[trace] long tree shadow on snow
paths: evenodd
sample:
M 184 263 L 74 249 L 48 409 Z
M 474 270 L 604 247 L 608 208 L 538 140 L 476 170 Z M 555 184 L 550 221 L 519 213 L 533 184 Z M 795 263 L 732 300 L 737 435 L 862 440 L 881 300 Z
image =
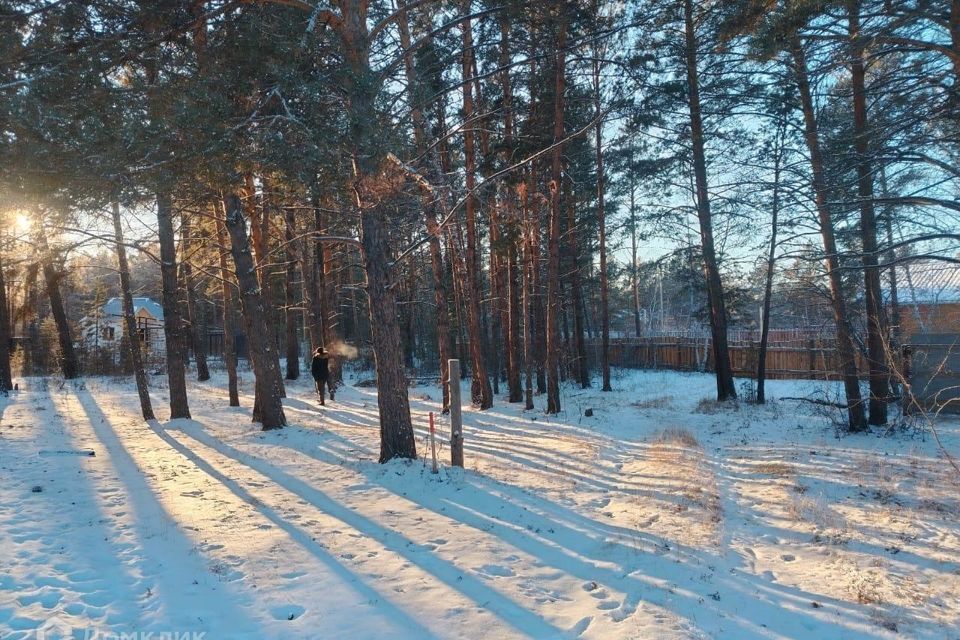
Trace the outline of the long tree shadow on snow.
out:
M 520 489 L 466 472 L 464 479 L 478 494 L 477 503 L 492 506 L 491 513 L 455 501 L 465 494 L 452 488 L 447 495 L 408 495 L 402 484 L 412 478 L 379 473 L 377 464 L 355 463 L 335 452 L 318 449 L 307 451 L 279 442 L 273 442 L 330 465 L 348 465 L 364 475 L 367 481 L 434 512 L 440 516 L 490 534 L 495 534 L 504 542 L 585 583 L 595 581 L 628 594 L 623 606 L 626 614 L 632 613 L 642 600 L 676 611 L 696 624 L 728 633 L 765 637 L 785 621 L 795 625 L 788 633 L 799 633 L 805 628 L 803 621 L 796 622 L 782 615 L 784 603 L 797 611 L 809 610 L 812 599 L 844 612 L 846 622 L 870 625 L 866 612 L 852 608 L 851 603 L 768 581 L 736 570 L 719 555 L 675 544 L 672 557 L 644 551 L 635 542 L 642 542 L 652 549 L 662 549 L 662 540 L 633 530 L 597 521 L 552 502 L 535 497 Z M 365 518 L 263 459 L 236 449 L 204 433 L 191 433 L 197 440 L 267 476 L 301 497 L 349 524 Z M 723 591 L 722 597 L 749 604 L 749 616 L 731 617 L 718 606 L 709 605 L 713 594 Z M 852 628 L 837 620 L 834 627 L 838 634 L 849 633 Z M 377 524 L 374 531 L 359 529 L 365 533 L 390 532 Z M 825 623 L 825 617 L 811 611 L 810 616 Z M 708 626 L 701 623 L 706 615 L 714 618 Z M 553 633 L 533 637 L 555 637 L 557 630 Z M 621 563 L 615 568 L 609 566 L 611 560 Z M 654 565 L 659 564 L 662 575 L 657 575 Z M 760 594 L 770 595 L 762 600 Z
M 600 581 L 629 594 L 623 608 L 629 613 L 638 606 L 643 590 L 657 584 L 659 590 L 643 594 L 647 600 L 669 609 L 675 609 L 695 623 L 714 617 L 706 628 L 728 630 L 731 622 L 736 624 L 738 633 L 766 637 L 772 629 L 790 624 L 787 633 L 805 633 L 805 620 L 833 623 L 838 634 L 850 633 L 855 625 L 871 626 L 867 611 L 845 600 L 834 599 L 777 583 L 743 572 L 722 556 L 670 542 L 676 558 L 659 555 L 666 540 L 593 519 L 509 485 L 467 473 L 466 480 L 482 496 L 481 504 L 495 504 L 497 516 L 455 502 L 457 496 L 422 496 L 414 499 L 401 488 L 388 482 L 395 479 L 376 472 L 377 465 L 356 462 L 356 452 L 367 450 L 361 445 L 334 432 L 305 429 L 323 441 L 338 440 L 340 444 L 304 451 L 285 442 L 269 441 L 265 443 L 292 448 L 323 463 L 349 466 L 364 474 L 372 485 L 382 487 L 440 515 L 487 533 L 496 525 L 501 540 L 585 581 Z M 229 450 L 217 450 L 267 476 L 308 501 L 317 494 L 316 490 L 266 461 L 220 443 Z M 325 415 L 333 420 L 347 414 L 347 424 L 374 429 L 375 414 L 353 407 L 350 401 Z M 732 618 L 717 605 L 710 605 L 710 591 L 749 606 L 748 613 Z M 569 475 L 566 471 L 551 471 L 542 447 L 526 452 L 522 444 L 514 446 L 538 461 L 543 471 Z M 585 483 L 600 491 L 616 491 L 629 496 L 632 490 L 584 477 Z M 806 614 L 798 622 L 781 614 L 783 605 Z M 352 511 L 325 496 L 321 509 L 332 503 L 340 514 Z M 815 599 L 828 606 L 825 610 L 811 611 L 810 602 Z M 502 456 L 493 443 L 487 443 L 485 454 Z M 620 569 L 612 570 L 605 565 L 613 557 L 622 563 Z M 660 563 L 660 572 L 642 562 L 645 557 Z M 534 461 L 518 454 L 514 462 L 528 464 Z M 834 620 L 823 614 L 838 610 L 843 613 Z M 526 526 L 509 528 L 507 523 L 526 522 Z M 642 543 L 655 552 L 643 552 L 636 544 Z M 477 425 L 477 435 L 483 434 L 485 425 Z M 656 492 L 649 496 L 647 489 L 642 494 L 656 500 Z M 544 535 L 551 530 L 562 535 Z M 296 485 L 283 483 L 294 478 Z M 665 494 L 664 502 L 675 501 Z M 576 542 L 565 546 L 561 540 Z
M 361 598 L 386 608 L 388 617 L 398 622 L 399 626 L 412 630 L 422 637 L 431 637 L 430 632 L 401 609 L 397 607 L 337 560 L 306 531 L 284 519 L 276 510 L 264 504 L 254 496 L 237 481 L 226 476 L 208 461 L 167 433 L 168 430 L 176 430 L 187 435 L 187 424 L 194 421 L 178 420 L 177 428 L 169 424 L 165 426 L 157 421 L 151 421 L 148 426 L 173 449 L 188 459 L 211 478 L 221 484 L 246 503 L 254 506 L 260 513 L 290 536 L 296 542 L 322 562 L 347 583 L 351 584 Z
M 457 567 L 438 558 L 424 565 L 424 557 L 411 551 L 412 542 L 398 533 L 382 526 L 332 499 L 322 492 L 264 460 L 241 451 L 206 433 L 199 424 L 193 421 L 178 421 L 179 432 L 231 459 L 241 463 L 359 532 L 378 541 L 391 551 L 431 573 L 450 587 L 475 601 L 478 605 L 498 614 L 505 622 L 526 632 L 532 631 L 535 638 L 558 638 L 563 632 L 465 572 L 460 571 Z M 169 444 L 242 499 L 250 502 L 252 497 L 238 482 L 225 476 L 199 455 L 170 436 L 160 424 L 150 426 Z M 269 519 L 286 531 L 303 546 L 343 573 L 349 571 L 327 553 L 305 532 L 285 520 L 274 510 L 255 500 L 252 503 Z M 432 635 L 406 613 L 378 596 L 378 600 L 391 608 L 391 614 L 410 628 L 416 629 L 425 636 Z
M 185 554 L 190 554 L 196 545 L 184 533 L 160 502 L 140 468 L 117 434 L 109 418 L 100 408 L 95 398 L 84 388 L 76 388 L 71 391 L 84 412 L 94 434 L 108 454 L 109 460 L 132 503 L 130 506 L 136 514 L 134 529 L 143 549 L 150 549 L 150 541 L 157 533 L 148 528 L 149 522 L 155 522 L 164 527 L 164 540 L 182 549 Z M 161 586 L 157 596 L 167 603 L 171 611 L 178 612 L 189 610 L 192 596 L 183 592 L 183 585 L 177 583 L 164 567 L 161 560 L 154 577 Z M 254 622 L 242 609 L 232 605 L 229 599 L 214 595 L 216 591 L 212 590 L 204 594 L 204 598 L 216 598 L 216 609 L 230 612 L 226 615 L 233 621 L 237 621 L 250 630 L 251 638 L 260 635 Z

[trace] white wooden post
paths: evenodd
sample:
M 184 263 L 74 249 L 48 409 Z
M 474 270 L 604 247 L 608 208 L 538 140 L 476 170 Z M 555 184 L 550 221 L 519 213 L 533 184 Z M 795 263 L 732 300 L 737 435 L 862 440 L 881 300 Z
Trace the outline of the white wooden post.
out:
M 450 358 L 448 370 L 448 384 L 450 404 L 449 408 L 451 424 L 451 465 L 463 468 L 464 462 L 460 381 L 460 360 Z

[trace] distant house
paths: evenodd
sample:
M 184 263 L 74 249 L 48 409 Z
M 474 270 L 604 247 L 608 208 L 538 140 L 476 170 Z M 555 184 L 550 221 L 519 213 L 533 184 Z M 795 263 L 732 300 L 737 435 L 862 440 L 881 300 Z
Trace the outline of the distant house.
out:
M 122 303 L 119 298 L 110 298 L 94 315 L 83 318 L 80 322 L 87 345 L 93 345 L 109 348 L 118 346 L 124 332 L 124 325 Z M 148 351 L 162 351 L 165 346 L 163 326 L 164 316 L 162 306 L 150 298 L 139 297 L 133 298 L 133 302 L 138 338 Z
M 914 334 L 960 334 L 960 265 L 933 260 L 925 260 L 899 265 L 896 270 L 901 333 L 907 339 Z M 888 302 L 890 292 L 888 288 L 885 292 Z

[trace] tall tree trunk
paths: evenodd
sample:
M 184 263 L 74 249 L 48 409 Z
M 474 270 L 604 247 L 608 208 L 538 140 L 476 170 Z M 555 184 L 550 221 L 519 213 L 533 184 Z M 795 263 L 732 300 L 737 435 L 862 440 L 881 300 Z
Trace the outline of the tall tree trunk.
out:
M 525 372 L 525 409 L 530 410 L 534 409 L 533 396 L 533 375 L 534 355 L 532 322 L 533 316 L 531 301 L 533 290 L 533 276 L 534 266 L 531 247 L 532 243 L 530 237 L 532 233 L 531 213 L 529 202 L 531 195 L 525 186 L 521 186 L 523 194 L 523 209 L 524 215 L 523 228 L 522 257 L 523 273 L 522 296 L 523 331 L 523 356 Z
M 437 341 L 440 375 L 440 383 L 443 397 L 442 408 L 445 413 L 449 406 L 449 391 L 447 380 L 449 376 L 450 342 L 450 330 L 447 295 L 444 279 L 444 269 L 440 238 L 441 232 L 434 209 L 442 202 L 438 197 L 425 194 L 421 199 L 427 231 L 429 236 L 428 244 L 430 253 L 437 327 Z M 428 154 L 426 135 L 426 123 L 417 93 L 420 85 L 413 59 L 408 21 L 408 17 L 405 12 L 397 21 L 401 46 L 404 52 L 404 61 L 416 149 L 419 157 L 423 158 Z M 434 157 L 431 152 L 428 162 L 431 168 L 431 177 L 436 186 L 440 181 L 439 158 Z M 446 194 L 446 185 L 439 186 Z
M 522 361 L 520 320 L 522 313 L 520 306 L 521 286 L 520 266 L 518 262 L 516 239 L 512 239 L 509 248 L 507 282 L 508 290 L 507 325 L 509 350 L 507 356 L 509 361 L 508 372 L 508 402 L 517 403 L 523 401 L 523 390 L 521 384 L 520 362 Z
M 898 289 L 898 279 L 896 271 L 896 254 L 893 248 L 894 241 L 893 230 L 893 209 L 892 205 L 886 205 L 884 212 L 884 219 L 886 238 L 888 248 L 887 253 L 887 261 L 889 265 L 890 301 L 890 332 L 891 348 L 896 349 L 902 344 L 901 325 L 901 314 Z M 889 193 L 887 185 L 885 166 L 880 165 L 880 175 L 882 194 L 885 199 L 889 197 Z
M 320 315 L 322 326 L 322 344 L 333 351 L 341 341 L 340 333 L 339 314 L 337 310 L 337 298 L 333 275 L 334 269 L 334 245 L 320 240 L 315 246 L 316 273 Z M 336 385 L 342 381 L 342 363 L 340 358 L 332 358 L 330 364 L 330 379 Z M 316 208 L 314 221 L 318 232 L 322 235 L 326 235 L 328 230 L 326 215 L 321 208 Z
M 325 345 L 324 326 L 324 309 L 323 294 L 320 285 L 322 279 L 323 257 L 323 250 L 321 242 L 311 239 L 306 245 L 310 250 L 305 249 L 301 265 L 305 303 L 307 311 L 306 328 L 309 336 L 311 353 L 318 347 Z M 322 221 L 319 198 L 315 195 L 310 198 L 314 217 L 313 230 L 315 234 L 322 234 Z
M 773 279 L 775 270 L 780 202 L 780 183 L 782 170 L 783 150 L 786 121 L 778 123 L 774 141 L 773 192 L 771 206 L 771 233 L 767 261 L 761 323 L 761 333 L 758 352 L 756 391 L 756 404 L 765 404 L 765 388 L 766 360 L 769 330 Z
M 417 302 L 416 298 L 417 264 L 413 256 L 406 261 L 406 276 L 402 292 L 404 296 L 404 306 L 402 310 L 403 328 L 403 341 L 404 361 L 406 368 L 413 370 L 416 360 L 416 319 L 415 308 Z M 409 236 L 404 240 L 408 244 L 414 240 Z
M 11 364 L 11 319 L 12 315 L 8 306 L 7 286 L 2 261 L 0 261 L 0 392 L 10 391 L 13 387 Z
M 449 270 L 453 293 L 453 299 L 454 315 L 456 319 L 456 336 L 457 342 L 455 349 L 458 359 L 466 363 L 470 358 L 466 352 L 467 339 L 465 338 L 464 299 L 465 295 L 464 291 L 465 269 L 463 261 L 462 243 L 458 237 L 461 226 L 458 215 L 453 228 L 446 228 L 446 234 Z M 469 368 L 464 366 L 461 370 L 461 379 L 465 379 Z
M 183 283 L 187 291 L 186 307 L 189 335 L 185 336 L 190 340 L 196 365 L 198 382 L 209 380 L 210 376 L 206 358 L 206 348 L 202 328 L 203 324 L 196 293 L 196 285 L 193 274 L 192 255 L 192 231 L 188 214 L 182 214 L 181 231 L 181 243 Z
M 697 212 L 699 222 L 705 275 L 707 283 L 707 292 L 716 376 L 718 400 L 722 401 L 736 398 L 736 390 L 733 378 L 727 339 L 727 321 L 724 294 L 715 248 L 707 177 L 704 135 L 699 94 L 698 47 L 693 18 L 693 0 L 684 0 L 684 12 L 688 93 L 688 103 L 690 115 L 692 150 L 696 189 Z
M 948 24 L 951 38 L 951 47 L 953 54 L 951 58 L 954 74 L 954 92 L 960 91 L 960 0 L 952 0 Z
M 528 189 L 530 193 L 531 210 L 529 220 L 530 228 L 528 236 L 532 277 L 530 306 L 532 316 L 533 354 L 536 377 L 536 390 L 539 395 L 547 392 L 546 371 L 547 338 L 546 323 L 546 311 L 543 293 L 541 247 L 541 203 L 536 170 L 531 166 Z
M 298 244 L 295 231 L 295 216 L 292 207 L 284 210 L 284 220 L 285 224 L 284 233 L 286 256 L 284 288 L 285 297 L 286 359 L 286 380 L 295 380 L 299 378 L 300 372 L 300 346 L 297 331 L 297 318 L 300 314 L 297 308 L 299 304 L 296 298 L 295 284 L 299 254 L 297 248 Z
M 232 283 L 234 279 L 230 273 L 227 261 L 228 247 L 227 232 L 225 226 L 225 206 L 223 201 L 218 199 L 215 203 L 215 212 L 217 236 L 217 249 L 220 275 L 223 312 L 222 320 L 224 340 L 223 351 L 223 357 L 228 376 L 229 407 L 240 406 L 238 389 L 237 358 L 235 339 L 236 331 L 234 322 L 235 316 L 235 306 Z
M 141 349 L 141 343 L 137 329 L 132 295 L 131 291 L 129 269 L 122 231 L 119 202 L 112 202 L 112 217 L 117 258 L 124 320 L 124 330 L 127 338 L 126 343 L 129 349 L 129 355 L 135 378 L 141 410 L 144 420 L 155 420 L 149 393 L 147 376 L 143 364 Z
M 857 179 L 860 214 L 860 230 L 865 287 L 865 304 L 867 319 L 867 343 L 870 389 L 868 423 L 874 425 L 884 425 L 887 420 L 887 402 L 889 398 L 889 369 L 886 346 L 884 342 L 885 320 L 878 262 L 877 225 L 873 202 L 874 196 L 865 83 L 864 42 L 860 32 L 860 0 L 848 0 L 848 33 L 851 47 L 850 54 L 854 134 L 854 145 L 857 157 Z
M 59 285 L 60 275 L 54 266 L 52 253 L 47 243 L 45 232 L 41 229 L 37 235 L 38 247 L 41 253 L 41 264 L 44 277 L 45 286 L 57 331 L 58 341 L 61 352 L 61 370 L 65 379 L 74 379 L 80 377 L 79 364 L 73 344 L 73 340 Z
M 636 188 L 635 183 L 631 182 L 629 193 L 629 204 L 631 239 L 631 284 L 635 325 L 635 336 L 639 338 L 642 332 L 641 321 L 641 310 L 638 277 L 638 260 L 637 225 L 635 205 L 635 192 Z
M 449 376 L 450 342 L 450 324 L 446 286 L 444 280 L 444 268 L 439 237 L 441 233 L 436 217 L 431 206 L 426 206 L 424 210 L 429 238 L 429 244 L 436 316 L 438 352 L 440 360 L 440 383 L 443 398 L 442 409 L 445 413 L 449 407 L 449 388 L 447 384 Z
M 805 55 L 798 35 L 792 33 L 790 43 L 794 72 L 804 118 L 805 137 L 810 158 L 814 192 L 825 256 L 825 264 L 830 284 L 831 300 L 837 334 L 837 349 L 840 360 L 840 372 L 843 378 L 848 408 L 848 422 L 850 431 L 860 431 L 866 429 L 866 418 L 860 391 L 853 341 L 850 333 L 846 303 L 843 291 L 834 227 L 828 203 L 828 192 L 813 101 L 810 89 Z
M 354 191 L 355 203 L 360 215 L 361 237 L 369 303 L 371 337 L 375 358 L 378 387 L 378 403 L 381 431 L 380 462 L 386 462 L 394 458 L 416 458 L 416 447 L 410 414 L 406 375 L 404 370 L 393 275 L 391 271 L 388 212 L 381 202 L 383 194 L 379 184 L 385 161 L 385 152 L 381 147 L 380 130 L 371 114 L 375 113 L 376 80 L 370 67 L 370 44 L 367 23 L 367 0 L 342 0 L 341 5 L 342 19 L 339 29 L 344 46 L 345 60 L 350 71 L 346 88 L 349 99 L 349 136 L 353 143 Z
M 507 234 L 504 253 L 506 263 L 505 273 L 506 301 L 504 319 L 504 329 L 506 334 L 508 402 L 515 403 L 523 400 L 520 371 L 521 352 L 520 341 L 520 290 L 517 251 L 520 224 L 518 219 L 515 192 L 509 183 L 503 193 L 503 199 Z M 512 85 L 510 75 L 510 62 L 512 53 L 510 45 L 511 23 L 506 13 L 501 13 L 498 20 L 501 37 L 499 49 L 500 81 L 502 96 L 503 122 L 504 129 L 503 144 L 505 148 L 512 149 L 514 144 L 514 119 Z
M 269 266 L 270 262 L 269 242 L 271 215 L 270 217 L 272 192 L 269 180 L 264 178 L 264 191 L 260 205 L 258 207 L 254 176 L 249 172 L 244 175 L 244 205 L 250 224 L 250 244 L 252 248 L 252 256 L 255 262 L 260 291 L 266 313 L 262 324 L 272 343 L 271 355 L 277 360 L 276 365 L 279 369 L 279 340 L 277 320 L 275 313 L 276 308 L 271 287 Z M 285 387 L 281 379 L 281 397 L 286 397 Z M 259 405 L 255 399 L 255 407 Z
M 605 191 L 605 180 L 603 146 L 603 127 L 600 80 L 600 57 L 597 51 L 593 63 L 594 107 L 597 119 L 595 135 L 597 181 L 598 250 L 599 251 L 601 351 L 602 391 L 612 391 L 609 355 L 610 343 L 607 255 L 606 240 Z
M 162 291 L 162 303 L 164 314 L 164 329 L 166 356 L 166 364 L 170 397 L 170 419 L 190 418 L 185 381 L 185 359 L 183 351 L 183 333 L 178 296 L 179 287 L 177 279 L 176 246 L 174 234 L 172 203 L 168 193 L 158 192 L 156 196 L 158 233 L 160 248 Z
M 584 320 L 579 252 L 576 215 L 576 204 L 570 186 L 570 180 L 565 180 L 564 191 L 568 216 L 567 240 L 571 263 L 571 299 L 570 303 L 573 312 L 574 326 L 573 330 L 575 351 L 577 380 L 584 390 L 591 387 L 584 335 Z
M 262 330 L 267 311 L 264 306 L 246 231 L 246 227 L 241 200 L 236 194 L 232 193 L 226 197 L 226 215 L 225 224 L 230 236 L 231 250 L 240 293 L 241 309 L 246 331 L 248 351 L 254 371 L 260 422 L 264 430 L 280 428 L 286 424 L 282 401 L 282 377 L 277 358 L 272 351 L 275 347 L 270 335 Z
M 464 128 L 465 185 L 467 196 L 465 204 L 466 223 L 466 253 L 465 257 L 467 318 L 471 364 L 471 402 L 483 411 L 493 405 L 492 389 L 487 373 L 483 347 L 484 334 L 481 322 L 481 277 L 479 271 L 479 253 L 476 216 L 477 199 L 473 192 L 475 188 L 475 141 L 472 73 L 473 55 L 472 22 L 466 19 L 463 23 L 463 59 L 462 63 Z M 464 13 L 470 15 L 472 0 L 464 0 Z
M 562 141 L 565 135 L 564 116 L 564 99 L 566 82 L 565 73 L 565 64 L 567 32 L 566 16 L 561 6 L 558 17 L 557 48 L 555 52 L 554 121 L 553 141 L 555 145 L 552 155 L 550 192 L 551 206 L 548 242 L 548 282 L 546 328 L 546 346 L 547 403 L 546 414 L 557 414 L 561 410 L 559 386 L 560 324 L 560 268 L 561 202 L 562 159 L 563 149 Z

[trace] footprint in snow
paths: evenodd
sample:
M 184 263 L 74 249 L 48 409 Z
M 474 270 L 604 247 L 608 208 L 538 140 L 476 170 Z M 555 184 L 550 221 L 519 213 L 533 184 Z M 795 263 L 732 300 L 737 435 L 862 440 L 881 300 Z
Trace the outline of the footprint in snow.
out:
M 631 616 L 636 612 L 636 606 L 625 602 L 619 608 L 611 612 L 611 617 L 613 621 L 619 623 Z
M 281 574 L 281 577 L 285 579 L 292 580 L 297 579 L 306 575 L 306 572 L 300 571 L 294 571 Z
M 592 616 L 588 616 L 583 618 L 579 621 L 570 629 L 569 634 L 572 637 L 580 637 L 586 632 L 593 620 Z
M 305 613 L 305 608 L 301 606 L 292 604 L 288 604 L 271 608 L 271 613 L 276 620 L 293 620 L 299 617 Z
M 488 564 L 481 567 L 478 571 L 481 575 L 485 575 L 491 577 L 511 577 L 516 575 L 514 571 L 507 567 L 492 564 Z
M 94 607 L 103 607 L 110 603 L 113 599 L 112 594 L 106 590 L 102 590 L 84 594 L 79 599 L 86 605 Z
M 611 610 L 616 609 L 620 607 L 620 602 L 616 600 L 602 600 L 597 606 L 598 609 L 603 610 Z

